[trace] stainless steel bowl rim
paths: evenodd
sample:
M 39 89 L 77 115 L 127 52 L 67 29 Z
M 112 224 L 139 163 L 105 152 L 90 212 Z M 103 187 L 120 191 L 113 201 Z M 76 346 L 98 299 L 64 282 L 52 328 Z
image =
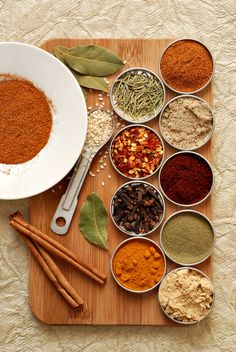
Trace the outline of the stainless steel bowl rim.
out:
M 162 110 L 160 114 L 159 121 L 159 127 L 161 134 L 163 138 L 169 145 L 178 150 L 183 151 L 194 151 L 202 147 L 211 139 L 215 129 L 215 118 L 212 109 L 207 101 L 199 97 L 192 94 L 184 94 L 176 96 L 166 103 Z M 162 117 L 165 110 L 168 106 L 171 103 L 176 100 L 180 99 L 183 98 L 191 98 L 199 100 L 205 103 L 208 107 L 211 113 L 212 117 L 212 130 L 207 139 L 200 145 L 195 147 L 189 148 L 181 148 L 176 146 L 169 141 L 166 137 L 161 126 Z
M 149 69 L 142 67 L 132 67 L 134 68 L 130 68 L 123 71 L 116 77 L 111 86 L 110 92 L 109 94 L 112 107 L 115 112 L 119 117 L 128 122 L 134 124 L 141 124 L 149 122 L 158 116 L 162 110 L 163 106 L 165 105 L 166 95 L 166 91 L 165 86 L 161 78 L 155 73 Z M 114 101 L 113 96 L 113 90 L 117 80 L 121 77 L 129 72 L 133 72 L 131 71 L 143 71 L 148 73 L 149 74 L 154 76 L 156 80 L 158 80 L 161 84 L 163 91 L 163 102 L 158 109 L 155 114 L 145 119 L 140 120 L 142 119 L 136 121 L 128 118 L 127 115 L 117 108 Z
M 135 181 L 144 180 L 154 175 L 161 167 L 164 161 L 165 151 L 165 146 L 161 136 L 158 134 L 159 133 L 149 126 L 141 124 L 129 124 L 122 128 L 115 134 L 110 143 L 109 151 L 109 155 L 111 163 L 116 171 L 122 176 L 128 179 Z M 135 178 L 124 175 L 116 166 L 113 161 L 111 153 L 112 146 L 115 139 L 120 133 L 126 129 L 133 128 L 137 128 L 142 127 L 151 130 L 157 137 L 160 141 L 162 146 L 163 154 L 162 153 L 162 158 L 159 164 L 152 174 L 148 175 L 144 177 Z
M 212 252 L 213 252 L 216 240 L 216 232 L 212 222 L 211 221 L 206 215 L 196 210 L 188 209 L 182 209 L 184 210 L 180 210 L 170 215 L 164 222 L 160 231 L 160 245 L 164 252 L 166 256 L 167 257 L 173 262 L 184 267 L 191 267 L 202 263 L 211 256 Z M 208 255 L 201 260 L 197 262 L 191 263 L 187 263 L 179 262 L 175 260 L 170 256 L 167 253 L 167 252 L 164 247 L 162 242 L 163 232 L 165 226 L 171 218 L 173 218 L 179 214 L 181 214 L 182 213 L 191 213 L 196 214 L 203 217 L 209 224 L 212 230 L 213 234 L 213 242 L 212 247 Z
M 164 83 L 168 88 L 176 93 L 184 95 L 186 94 L 190 94 L 190 95 L 198 93 L 207 87 L 210 83 L 214 75 L 215 71 L 215 64 L 213 56 L 210 50 L 202 41 L 192 38 L 181 38 L 171 42 L 171 43 L 166 46 L 161 54 L 159 61 L 159 66 L 158 64 L 159 69 L 159 73 L 161 78 Z M 211 57 L 213 66 L 212 71 L 212 73 L 207 83 L 200 88 L 194 91 L 188 92 L 180 91 L 176 90 L 167 84 L 163 77 L 163 76 L 161 72 L 161 61 L 164 54 L 167 49 L 172 45 L 177 42 L 181 41 L 185 41 L 187 40 L 196 42 L 200 44 L 204 47 L 206 48 L 206 49 L 209 53 Z
M 139 180 L 133 180 L 121 185 L 114 193 L 111 199 L 110 206 L 110 212 L 111 218 L 114 224 L 119 230 L 128 235 L 133 237 L 138 238 L 150 235 L 153 232 L 160 226 L 165 216 L 166 208 L 165 204 L 165 200 L 161 192 L 157 187 L 152 184 L 145 181 Z M 123 188 L 134 184 L 144 184 L 148 186 L 150 186 L 157 191 L 158 194 L 161 199 L 163 207 L 163 212 L 161 218 L 161 219 L 153 229 L 146 233 L 142 234 L 140 234 L 132 233 L 122 228 L 115 222 L 112 210 L 113 202 L 118 192 Z
M 162 280 L 162 281 L 159 287 L 158 294 L 158 299 L 161 309 L 165 315 L 166 316 L 174 322 L 178 324 L 187 325 L 192 325 L 196 324 L 200 322 L 207 317 L 210 313 L 213 307 L 215 300 L 215 290 L 211 279 L 202 271 L 196 268 L 183 266 L 185 267 L 179 267 L 168 272 Z M 208 279 L 212 286 L 213 290 L 213 295 L 212 302 L 211 306 L 206 315 L 201 318 L 200 320 L 191 322 L 187 322 L 179 321 L 175 319 L 166 313 L 160 301 L 160 293 L 162 282 L 163 284 L 168 275 L 176 271 L 181 270 L 185 270 L 183 269 L 187 269 L 195 271 L 199 273 L 207 279 Z
M 175 153 L 171 155 L 162 163 L 158 177 L 161 191 L 165 197 L 167 199 L 173 204 L 183 207 L 192 207 L 200 204 L 206 200 L 210 195 L 214 186 L 214 174 L 213 169 L 210 163 L 205 157 L 198 153 L 194 151 L 191 151 L 187 150 L 185 151 L 180 151 Z M 212 174 L 212 184 L 210 189 L 208 193 L 204 198 L 199 201 L 195 203 L 189 204 L 184 204 L 178 203 L 170 199 L 165 193 L 161 185 L 160 176 L 161 178 L 161 173 L 166 163 L 172 158 L 181 154 L 189 154 L 194 155 L 197 157 L 202 158 L 206 162 L 210 169 Z
M 165 276 L 166 272 L 166 259 L 165 254 L 161 247 L 153 240 L 149 238 L 140 236 L 142 237 L 134 237 L 126 239 L 119 244 L 115 249 L 112 254 L 110 261 L 110 269 L 113 277 L 116 282 L 120 287 L 129 292 L 134 293 L 143 294 L 141 293 L 146 293 L 153 290 L 158 287 L 161 282 Z M 162 255 L 164 260 L 164 269 L 163 274 L 160 280 L 152 287 L 146 290 L 139 290 L 137 291 L 129 289 L 124 286 L 120 283 L 116 277 L 115 273 L 114 273 L 112 265 L 114 257 L 116 253 L 119 249 L 121 247 L 126 243 L 130 241 L 134 241 L 135 240 L 142 240 L 147 241 L 153 244 L 153 246 L 157 247 Z

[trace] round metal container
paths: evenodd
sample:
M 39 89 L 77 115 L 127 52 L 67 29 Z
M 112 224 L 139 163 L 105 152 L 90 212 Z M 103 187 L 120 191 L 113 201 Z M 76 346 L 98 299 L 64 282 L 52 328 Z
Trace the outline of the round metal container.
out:
M 167 199 L 172 203 L 179 206 L 184 207 L 190 207 L 195 206 L 202 203 L 203 202 L 209 197 L 212 191 L 214 183 L 214 175 L 212 167 L 207 159 L 198 153 L 191 151 L 182 151 L 172 154 L 169 158 L 168 157 L 162 165 L 158 176 L 160 188 L 166 199 Z M 204 198 L 199 201 L 195 203 L 189 204 L 184 204 L 178 203 L 173 200 L 167 196 L 162 187 L 160 177 L 161 179 L 161 173 L 167 162 L 172 158 L 181 154 L 187 154 L 194 155 L 199 158 L 204 160 L 209 167 L 210 171 L 211 169 L 212 177 L 212 184 L 210 189 L 208 193 Z
M 187 94 L 185 95 L 177 96 L 170 100 L 164 107 L 161 112 L 159 120 L 159 126 L 161 134 L 165 141 L 174 148 L 179 150 L 188 151 L 188 150 L 191 151 L 196 150 L 200 148 L 206 144 L 211 138 L 213 134 L 215 127 L 215 120 L 214 115 L 210 106 L 206 101 L 199 97 L 194 95 Z M 165 111 L 165 110 L 169 105 L 171 103 L 176 100 L 180 99 L 183 98 L 191 98 L 196 99 L 205 103 L 208 107 L 211 113 L 212 117 L 212 130 L 208 137 L 201 145 L 190 148 L 182 148 L 178 147 L 170 142 L 166 137 L 164 131 L 163 133 L 162 123 L 161 125 L 162 119 L 162 117 Z
M 187 95 L 195 94 L 201 91 L 207 87 L 211 81 L 213 77 L 215 69 L 215 66 L 213 57 L 210 50 L 209 49 L 205 44 L 198 40 L 191 38 L 181 38 L 170 43 L 163 51 L 160 57 L 159 66 L 159 70 L 160 76 L 166 86 L 171 90 L 179 94 L 189 94 Z M 201 44 L 209 53 L 211 57 L 213 66 L 212 73 L 209 80 L 200 88 L 194 91 L 188 92 L 183 91 L 179 91 L 173 88 L 169 85 L 166 82 L 162 75 L 161 68 L 161 61 L 164 54 L 169 47 L 175 43 L 181 41 L 186 41 L 184 40 L 191 41 Z
M 166 94 L 165 89 L 165 87 L 161 79 L 155 73 L 148 69 L 140 67 L 134 67 L 136 68 L 131 68 L 124 71 L 117 76 L 112 85 L 110 91 L 110 99 L 112 107 L 116 114 L 120 117 L 126 121 L 130 123 L 146 123 L 155 118 L 161 111 L 165 103 Z M 130 118 L 128 114 L 124 113 L 123 111 L 118 108 L 114 100 L 114 88 L 117 81 L 119 79 L 123 77 L 128 73 L 130 73 L 131 72 L 136 72 L 140 73 L 144 72 L 148 74 L 148 76 L 152 77 L 161 83 L 161 84 L 163 91 L 163 102 L 155 113 L 142 119 L 136 120 Z
M 132 180 L 143 180 L 154 175 L 160 168 L 164 160 L 165 151 L 165 147 L 162 139 L 158 133 L 155 130 L 148 126 L 141 124 L 132 124 L 134 125 L 129 125 L 124 127 L 117 132 L 113 138 L 110 144 L 109 153 L 111 163 L 116 171 L 122 176 Z M 134 128 L 137 127 L 142 127 L 151 131 L 155 134 L 160 141 L 162 146 L 163 153 L 162 158 L 159 164 L 152 174 L 146 175 L 145 177 L 133 178 L 132 176 L 128 176 L 122 173 L 116 166 L 113 161 L 112 154 L 112 146 L 116 137 L 126 129 Z
M 216 235 L 214 227 L 211 221 L 203 214 L 195 210 L 191 210 L 190 209 L 186 210 L 181 210 L 174 213 L 166 219 L 162 226 L 160 233 L 160 244 L 166 256 L 172 261 L 179 265 L 188 267 L 197 265 L 203 262 L 208 258 L 210 257 L 213 251 L 215 243 L 216 237 Z M 192 263 L 188 263 L 180 262 L 171 257 L 166 250 L 162 240 L 163 240 L 163 233 L 165 226 L 168 222 L 168 221 L 176 216 L 181 213 L 192 213 L 202 217 L 207 221 L 212 230 L 213 234 L 213 244 L 211 249 L 207 256 L 205 256 L 202 260 Z
M 129 292 L 136 293 L 140 294 L 148 292 L 158 287 L 165 275 L 166 271 L 166 260 L 165 255 L 163 251 L 159 245 L 157 243 L 150 239 L 145 237 L 141 237 L 135 238 L 134 237 L 125 240 L 118 245 L 114 251 L 111 257 L 110 264 L 111 272 L 114 279 L 119 286 L 125 290 Z M 162 254 L 164 261 L 164 269 L 163 274 L 160 280 L 152 287 L 146 290 L 132 290 L 122 285 L 120 282 L 117 278 L 113 270 L 113 260 L 116 253 L 119 249 L 121 247 L 126 243 L 130 241 L 134 241 L 137 240 L 149 241 L 150 245 L 155 247 L 159 249 L 157 250 Z
M 137 237 L 146 236 L 150 234 L 158 228 L 162 222 L 165 216 L 165 210 L 166 212 L 165 206 L 165 202 L 163 197 L 160 191 L 153 185 L 147 182 L 143 181 L 130 181 L 120 186 L 117 190 L 112 197 L 110 204 L 110 212 L 111 218 L 115 226 L 121 231 L 130 236 Z M 113 214 L 114 204 L 113 206 L 114 200 L 117 196 L 118 192 L 122 189 L 135 184 L 139 185 L 141 184 L 152 187 L 156 192 L 163 207 L 163 212 L 160 220 L 155 226 L 153 229 L 146 233 L 142 233 L 138 234 L 127 230 L 123 227 L 118 225 L 115 220 Z
M 215 293 L 214 288 L 212 282 L 208 276 L 200 270 L 195 268 L 189 267 L 180 267 L 178 268 L 173 270 L 168 273 L 167 274 L 162 281 L 162 282 L 160 285 L 158 292 L 158 299 L 161 309 L 166 316 L 174 322 L 178 324 L 187 325 L 192 325 L 198 323 L 207 317 L 210 313 L 214 304 L 215 298 Z M 206 315 L 199 320 L 197 321 L 189 322 L 185 322 L 177 320 L 172 317 L 166 313 L 160 301 L 160 293 L 162 285 L 171 273 L 172 273 L 179 270 L 184 270 L 182 269 L 187 269 L 195 271 L 199 273 L 208 280 L 211 284 L 213 288 L 213 295 L 212 302 L 211 306 Z

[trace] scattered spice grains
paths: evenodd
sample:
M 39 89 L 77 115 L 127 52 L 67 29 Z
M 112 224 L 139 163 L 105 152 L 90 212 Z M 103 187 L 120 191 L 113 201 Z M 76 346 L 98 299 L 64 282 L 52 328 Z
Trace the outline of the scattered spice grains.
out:
M 168 47 L 164 53 L 161 60 L 160 67 L 162 76 L 168 86 L 180 92 L 193 92 L 203 87 L 210 80 L 213 70 L 213 60 L 211 54 L 204 45 L 194 40 L 179 40 Z
M 162 229 L 161 238 L 161 245 L 168 257 L 172 260 L 182 265 L 193 265 L 207 258 L 211 253 L 214 243 L 214 232 L 212 227 L 208 220 L 201 214 L 190 211 L 184 211 L 175 214 L 169 218 Z
M 176 148 L 185 149 L 193 149 L 201 146 L 211 137 L 213 126 L 213 117 L 209 106 L 206 102 L 194 97 L 180 97 L 170 102 L 165 109 L 161 117 L 160 126 L 163 137 Z
M 88 114 L 88 126 L 86 139 L 84 148 L 92 150 L 92 152 L 96 153 L 105 142 L 109 139 L 112 134 L 113 130 L 113 119 L 111 115 L 104 110 L 95 110 Z
M 165 272 L 165 262 L 161 251 L 157 245 L 148 240 L 134 238 L 136 239 L 129 240 L 119 247 L 113 258 L 112 265 L 113 271 L 116 278 L 121 285 L 133 291 L 145 291 L 155 286 L 162 278 Z
M 148 233 L 157 227 L 163 219 L 163 200 L 156 188 L 147 183 L 134 182 L 126 184 L 115 193 L 111 206 L 113 219 L 122 231 L 131 234 L 143 235 Z
M 158 169 L 163 157 L 163 147 L 161 141 L 155 132 L 147 127 L 140 126 L 130 127 L 130 126 L 120 131 L 114 139 L 111 146 L 111 158 L 116 168 L 124 175 L 130 178 L 143 178 L 151 175 Z
M 198 322 L 206 316 L 211 308 L 213 301 L 214 290 L 210 280 L 201 273 L 192 269 L 182 268 L 171 272 L 165 277 L 159 289 L 159 301 L 166 314 L 173 319 L 180 322 L 189 323 Z
M 120 115 L 129 121 L 143 121 L 148 120 L 157 115 L 160 111 L 164 103 L 164 90 L 161 82 L 157 76 L 155 75 L 151 71 L 138 69 L 131 69 L 121 74 L 115 82 L 112 90 L 112 94 L 114 103 L 114 107 Z
M 204 199 L 210 192 L 213 182 L 213 174 L 210 167 L 204 158 L 202 158 L 199 154 L 191 152 L 179 152 L 181 153 L 175 154 L 166 161 L 160 173 L 160 183 L 163 191 L 169 199 L 177 203 L 185 205 L 192 205 Z

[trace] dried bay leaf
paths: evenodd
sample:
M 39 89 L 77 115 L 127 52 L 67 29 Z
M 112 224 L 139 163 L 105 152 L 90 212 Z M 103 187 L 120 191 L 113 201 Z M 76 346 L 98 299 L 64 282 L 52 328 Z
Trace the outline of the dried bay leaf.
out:
M 94 45 L 80 45 L 74 48 L 70 48 L 68 52 L 64 51 L 63 53 L 66 64 L 70 66 L 74 70 L 82 74 L 91 76 L 95 76 L 99 77 L 108 75 L 114 73 L 123 68 L 124 64 L 122 60 L 112 51 L 103 47 L 98 46 Z
M 64 63 L 65 63 L 64 58 L 64 53 L 68 52 L 69 48 L 68 48 L 61 46 L 56 46 L 58 47 L 54 47 L 53 50 L 53 55 L 58 59 Z
M 82 87 L 89 88 L 106 92 L 110 91 L 109 90 L 109 85 L 105 82 L 104 78 L 100 77 L 91 76 L 83 75 L 73 72 L 74 75 L 79 83 Z
M 93 192 L 89 194 L 85 202 L 82 204 L 80 212 L 79 226 L 80 230 L 83 235 L 89 242 L 98 246 L 104 249 L 108 249 L 108 234 L 106 229 L 108 222 L 108 215 L 103 203 L 99 196 Z

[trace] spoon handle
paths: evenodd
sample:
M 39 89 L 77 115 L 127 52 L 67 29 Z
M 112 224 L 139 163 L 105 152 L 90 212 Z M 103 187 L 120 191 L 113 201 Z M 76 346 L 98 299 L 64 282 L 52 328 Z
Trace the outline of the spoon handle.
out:
M 50 227 L 53 232 L 59 235 L 64 235 L 68 232 L 71 222 L 73 216 L 77 205 L 78 199 L 77 199 L 87 173 L 91 164 L 94 154 L 90 150 L 86 150 L 76 166 L 68 187 L 66 191 L 62 196 L 58 206 L 52 220 Z

